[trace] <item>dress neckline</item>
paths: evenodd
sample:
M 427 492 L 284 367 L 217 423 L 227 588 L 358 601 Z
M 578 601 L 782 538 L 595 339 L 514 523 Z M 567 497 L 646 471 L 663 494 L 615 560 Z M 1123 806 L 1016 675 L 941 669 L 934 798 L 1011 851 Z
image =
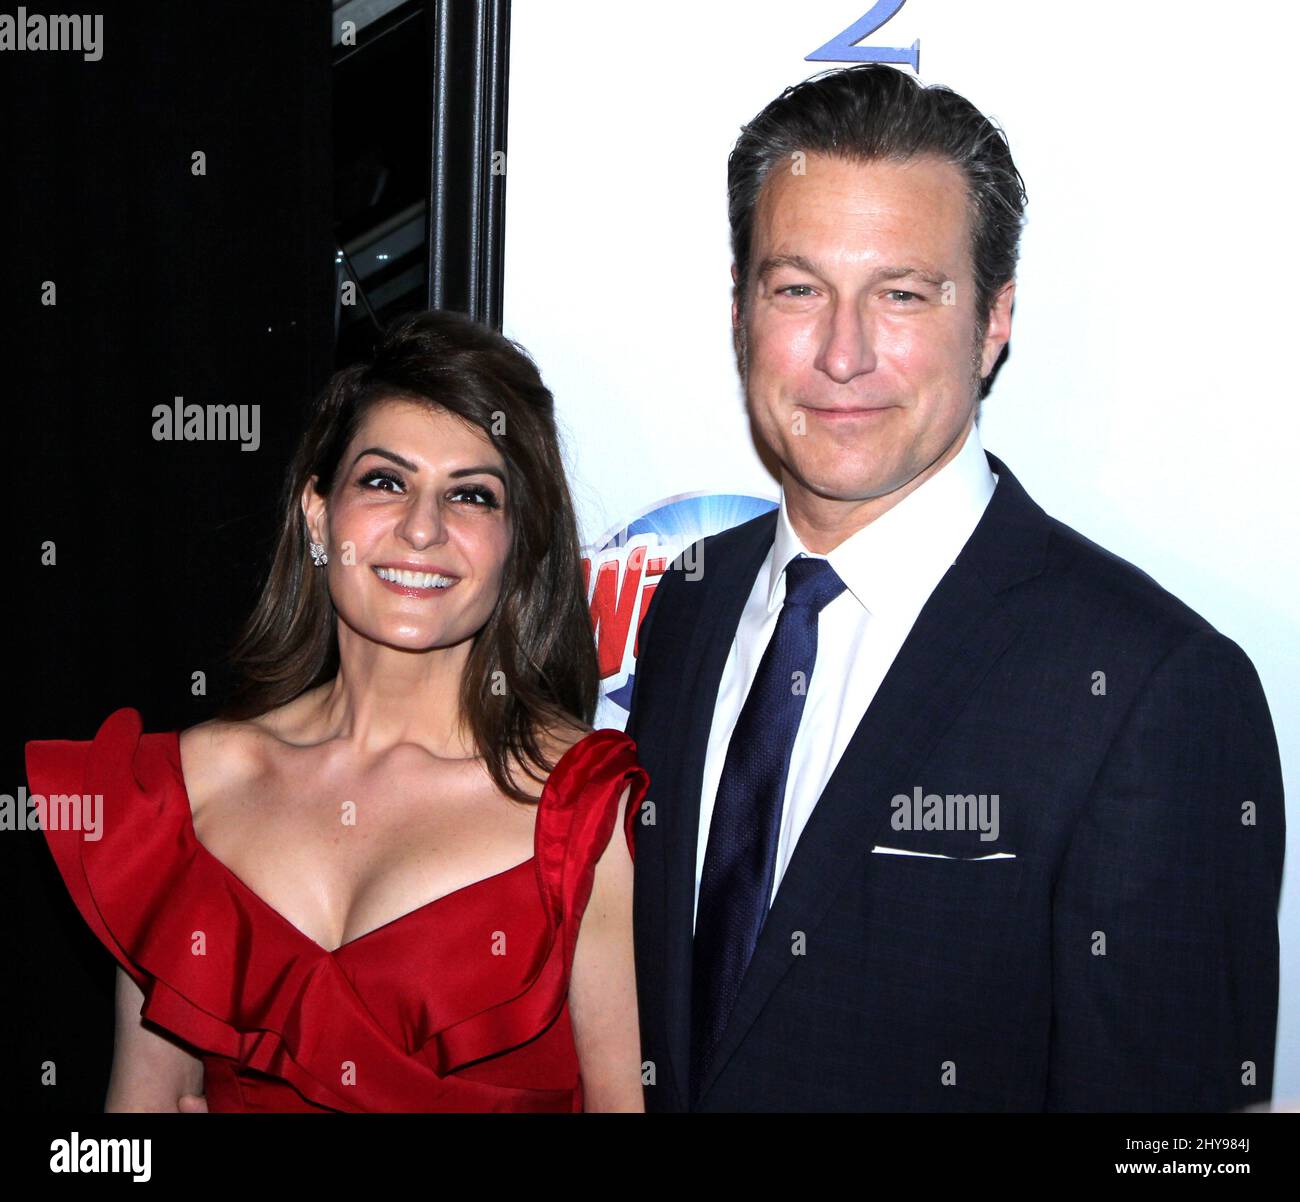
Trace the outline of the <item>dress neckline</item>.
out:
M 248 898 L 259 906 L 294 936 L 308 945 L 318 954 L 333 958 L 388 929 L 424 914 L 444 902 L 538 864 L 541 832 L 542 807 L 562 766 L 577 749 L 600 732 L 594 729 L 572 744 L 555 762 L 538 798 L 534 830 L 533 853 L 529 858 L 501 871 L 438 896 L 330 949 L 308 935 L 254 890 L 199 840 L 193 821 L 193 811 L 184 777 L 180 748 L 180 730 L 169 734 L 171 757 L 183 804 L 183 831 L 198 853 Z

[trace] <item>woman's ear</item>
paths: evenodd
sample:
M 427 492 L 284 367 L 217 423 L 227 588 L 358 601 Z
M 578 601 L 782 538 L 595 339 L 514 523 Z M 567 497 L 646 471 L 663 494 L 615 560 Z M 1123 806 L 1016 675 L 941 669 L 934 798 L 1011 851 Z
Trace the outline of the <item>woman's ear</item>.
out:
M 312 475 L 304 487 L 301 497 L 301 506 L 307 526 L 310 541 L 327 544 L 327 500 L 316 491 L 318 476 Z

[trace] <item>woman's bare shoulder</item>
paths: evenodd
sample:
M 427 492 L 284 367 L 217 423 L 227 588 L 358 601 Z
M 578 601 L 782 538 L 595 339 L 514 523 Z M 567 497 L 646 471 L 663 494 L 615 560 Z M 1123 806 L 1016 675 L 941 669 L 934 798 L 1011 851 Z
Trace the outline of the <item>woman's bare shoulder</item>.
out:
M 537 731 L 536 738 L 544 763 L 530 765 L 532 772 L 516 774 L 519 785 L 535 799 L 541 795 L 545 781 L 563 756 L 570 748 L 592 732 L 592 728 L 574 719 L 556 720 Z M 534 779 L 534 773 L 543 777 L 541 781 Z
M 181 731 L 179 735 L 183 760 L 187 775 L 191 768 L 197 774 L 210 774 L 237 779 L 267 770 L 276 756 L 277 749 L 295 746 L 297 729 L 313 704 L 313 690 L 259 715 L 245 719 L 213 718 Z
M 203 800 L 241 790 L 264 776 L 273 765 L 277 742 L 274 724 L 268 721 L 272 714 L 249 719 L 213 718 L 182 730 L 179 737 L 182 772 L 193 809 L 196 813 Z

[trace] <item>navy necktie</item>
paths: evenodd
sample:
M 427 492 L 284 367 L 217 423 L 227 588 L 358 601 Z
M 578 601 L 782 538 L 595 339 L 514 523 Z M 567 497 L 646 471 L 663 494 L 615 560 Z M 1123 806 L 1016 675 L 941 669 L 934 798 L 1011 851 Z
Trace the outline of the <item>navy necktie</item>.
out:
M 846 587 L 825 559 L 795 557 L 785 568 L 786 595 L 772 638 L 766 648 L 729 743 L 711 820 L 700 886 L 693 944 L 691 1092 L 695 1100 L 733 1007 L 769 908 L 784 795 L 792 748 L 816 658 L 819 613 Z

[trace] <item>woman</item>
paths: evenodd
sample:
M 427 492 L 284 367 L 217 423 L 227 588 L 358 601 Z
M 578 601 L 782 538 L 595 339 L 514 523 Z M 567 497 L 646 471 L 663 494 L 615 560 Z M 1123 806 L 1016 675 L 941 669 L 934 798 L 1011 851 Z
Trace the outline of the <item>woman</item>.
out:
M 46 838 L 79 909 L 118 960 L 117 1033 L 107 1110 L 177 1110 L 180 1097 L 204 1092 L 210 1111 L 642 1110 L 631 930 L 631 860 L 633 820 L 648 783 L 630 739 L 616 730 L 591 731 L 599 674 L 582 585 L 576 526 L 557 441 L 551 397 L 525 353 L 498 334 L 451 313 L 421 313 L 398 322 L 368 365 L 339 371 L 321 396 L 291 467 L 278 542 L 263 593 L 235 649 L 241 683 L 223 717 L 180 732 L 144 734 L 135 709 L 111 714 L 92 742 L 29 742 L 26 761 L 33 794 L 103 794 L 102 836 L 94 841 L 47 821 Z

